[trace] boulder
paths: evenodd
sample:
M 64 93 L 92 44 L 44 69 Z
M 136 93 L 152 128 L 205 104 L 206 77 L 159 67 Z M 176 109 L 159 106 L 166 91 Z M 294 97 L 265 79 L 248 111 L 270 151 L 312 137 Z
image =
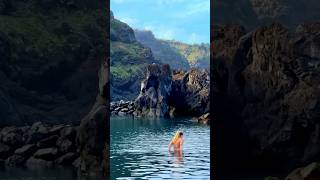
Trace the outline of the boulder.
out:
M 12 154 L 12 149 L 8 146 L 4 144 L 0 143 L 0 159 L 5 159 Z
M 1 140 L 3 143 L 8 145 L 14 148 L 21 146 L 23 143 L 23 131 L 20 129 L 16 127 L 6 127 L 1 130 L 0 135 Z
M 51 161 L 43 160 L 44 159 L 39 159 L 34 157 L 30 157 L 25 163 L 25 166 L 30 169 L 34 169 L 49 168 L 53 166 L 55 164 Z
M 77 168 L 79 168 L 81 159 L 79 156 L 78 158 L 73 161 L 72 165 Z
M 41 140 L 50 136 L 49 129 L 48 125 L 45 124 L 41 122 L 35 122 L 31 127 L 24 135 L 25 142 L 28 144 L 34 144 Z
M 33 154 L 37 149 L 36 145 L 32 144 L 28 144 L 23 146 L 22 147 L 15 150 L 14 152 L 17 156 L 18 155 L 22 156 L 27 157 Z
M 54 135 L 59 135 L 61 130 L 66 126 L 63 125 L 54 125 L 53 127 L 49 129 L 49 134 Z
M 71 165 L 75 160 L 78 156 L 77 157 L 76 153 L 70 152 L 68 153 L 63 155 L 55 160 L 55 164 L 62 165 Z
M 37 147 L 40 148 L 45 148 L 55 146 L 57 141 L 59 137 L 58 135 L 53 135 L 49 137 L 41 140 L 37 143 Z
M 52 160 L 56 159 L 56 158 L 58 154 L 58 149 L 56 148 L 50 147 L 52 148 L 46 148 L 37 150 L 34 154 L 34 156 L 33 154 L 34 158 L 47 160 Z
M 23 165 L 24 161 L 25 163 L 26 158 L 25 156 L 17 155 L 15 154 L 9 157 L 5 160 L 5 165 L 8 166 L 18 166 Z
M 58 148 L 59 152 L 64 153 L 68 153 L 66 152 L 73 151 L 75 148 L 74 143 L 68 139 L 64 138 L 65 137 L 61 137 L 57 140 L 56 145 Z
M 204 124 L 208 124 L 209 126 L 210 122 L 210 113 L 207 113 L 201 116 L 197 119 L 198 123 Z
M 67 139 L 74 140 L 76 136 L 76 131 L 75 127 L 69 126 L 67 126 L 63 128 L 60 133 L 60 137 L 69 138 Z
M 285 179 L 286 180 L 316 180 L 320 179 L 320 163 L 316 163 L 314 162 L 305 167 L 299 168 L 296 169 L 289 174 Z

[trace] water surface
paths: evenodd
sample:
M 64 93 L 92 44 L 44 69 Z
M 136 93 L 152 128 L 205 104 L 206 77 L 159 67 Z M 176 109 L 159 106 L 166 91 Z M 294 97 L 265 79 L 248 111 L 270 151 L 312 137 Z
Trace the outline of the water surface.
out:
M 210 179 L 210 127 L 206 125 L 201 125 L 191 121 L 191 118 L 185 118 L 172 120 L 162 119 L 155 120 L 153 119 L 134 119 L 131 117 L 119 117 L 113 116 L 110 118 L 111 134 L 110 160 L 111 166 L 111 179 Z M 177 130 L 183 131 L 184 135 L 184 150 L 182 156 L 177 156 L 167 151 L 167 146 L 170 140 Z

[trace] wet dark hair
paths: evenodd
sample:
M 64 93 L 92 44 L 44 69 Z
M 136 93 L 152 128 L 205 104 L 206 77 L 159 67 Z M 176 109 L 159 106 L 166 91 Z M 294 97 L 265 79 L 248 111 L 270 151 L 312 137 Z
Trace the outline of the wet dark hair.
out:
M 180 138 L 183 134 L 181 131 L 179 134 Z

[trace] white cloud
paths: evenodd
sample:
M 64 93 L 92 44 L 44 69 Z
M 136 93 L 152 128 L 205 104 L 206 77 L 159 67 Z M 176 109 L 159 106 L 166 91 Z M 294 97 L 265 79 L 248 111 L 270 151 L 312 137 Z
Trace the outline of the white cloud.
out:
M 116 16 L 116 18 L 125 23 L 129 25 L 130 26 L 136 26 L 139 22 L 139 20 L 135 18 L 133 18 L 128 16 L 120 15 L 121 16 Z
M 153 27 L 155 26 L 148 25 L 144 26 L 145 27 L 142 29 L 147 30 L 153 31 L 155 28 Z
M 174 38 L 176 34 L 176 29 L 171 27 L 163 26 L 146 25 L 145 25 L 143 29 L 145 30 L 149 30 L 152 31 L 156 38 L 161 39 L 171 40 L 174 39 Z
M 188 39 L 188 43 L 193 44 L 201 42 L 202 37 L 199 35 L 195 33 L 192 33 Z
M 175 35 L 174 31 L 170 29 L 166 29 L 164 30 L 163 30 L 157 33 L 159 38 L 162 39 L 167 39 L 171 40 L 174 39 Z

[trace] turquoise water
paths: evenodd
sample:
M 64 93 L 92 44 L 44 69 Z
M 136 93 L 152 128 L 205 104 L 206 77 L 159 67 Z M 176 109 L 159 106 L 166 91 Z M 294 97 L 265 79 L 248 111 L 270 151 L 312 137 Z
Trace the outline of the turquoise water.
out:
M 0 180 L 103 180 L 102 176 L 100 177 L 89 177 L 85 176 L 79 177 L 76 169 L 72 167 L 68 166 L 66 167 L 65 165 L 65 167 L 43 168 L 35 169 L 31 169 L 20 167 L 9 167 L 11 168 L 0 167 Z
M 53 168 L 46 168 L 34 169 L 20 168 L 16 167 L 18 168 L 0 168 L 0 179 L 3 180 L 68 180 L 77 179 L 77 174 L 73 167 Z
M 134 119 L 131 117 L 118 117 L 112 116 L 110 120 L 111 132 L 110 162 L 111 172 L 111 179 L 210 179 L 210 127 L 193 122 L 188 118 L 172 120 L 162 119 L 155 120 L 153 119 Z M 178 129 L 184 132 L 184 150 L 182 155 L 175 155 L 167 152 L 167 145 L 174 134 Z

